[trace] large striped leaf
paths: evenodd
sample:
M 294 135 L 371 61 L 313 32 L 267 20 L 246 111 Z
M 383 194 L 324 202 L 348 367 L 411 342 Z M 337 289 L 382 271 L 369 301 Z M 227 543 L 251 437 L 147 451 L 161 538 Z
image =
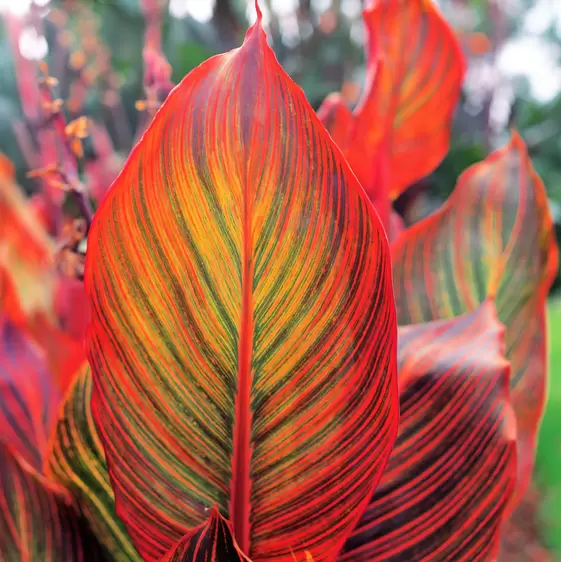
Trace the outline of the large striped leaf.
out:
M 92 534 L 86 522 L 79 514 L 69 495 L 64 491 L 53 486 L 16 455 L 4 444 L 0 442 L 0 559 L 5 562 L 100 562 L 104 559 L 99 546 Z
M 55 421 L 60 395 L 58 391 L 53 385 L 44 354 L 33 343 L 25 333 L 5 317 L 0 317 L 0 439 L 14 449 L 23 459 L 37 470 L 41 470 L 46 451 L 49 433 Z
M 309 550 L 317 561 L 331 559 L 351 530 L 377 482 L 392 447 L 397 429 L 396 328 L 388 245 L 379 220 L 347 164 L 315 116 L 303 93 L 278 66 L 259 22 L 248 33 L 241 49 L 212 58 L 193 71 L 168 97 L 97 212 L 88 240 L 86 286 L 93 310 L 86 344 L 95 382 L 91 408 L 106 452 L 119 515 L 145 560 L 160 559 L 185 533 L 207 520 L 207 510 L 215 504 L 232 523 L 239 547 L 254 560 L 291 560 Z
M 487 301 L 474 312 L 449 320 L 404 327 L 399 330 L 399 377 L 401 413 L 398 438 L 382 479 L 364 515 L 340 556 L 340 561 L 391 562 L 429 561 L 434 562 L 495 560 L 501 528 L 516 481 L 516 423 L 509 399 L 509 365 L 502 354 L 504 329 L 497 320 L 493 303 Z
M 59 415 L 47 460 L 46 476 L 69 491 L 79 504 L 94 533 L 114 562 L 140 562 L 140 558 L 115 510 L 115 502 L 103 450 L 91 412 L 91 402 L 93 383 L 90 368 L 86 363 L 75 378 L 67 393 Z
M 322 120 L 342 148 L 352 167 L 371 198 L 395 198 L 411 184 L 433 171 L 448 151 L 453 114 L 458 101 L 465 68 L 465 63 L 458 40 L 432 0 L 370 0 L 364 15 L 367 37 L 367 78 L 363 95 L 351 119 L 342 107 L 342 99 L 331 96 L 319 111 Z M 386 185 L 379 184 L 380 168 L 387 159 Z
M 523 142 L 515 133 L 510 143 L 464 173 L 451 197 L 439 211 L 406 231 L 392 247 L 394 282 L 399 324 L 407 324 L 454 317 L 466 311 L 472 311 L 489 296 L 495 297 L 499 318 L 506 327 L 506 355 L 512 366 L 511 384 L 513 404 L 517 418 L 519 449 L 519 473 L 518 494 L 524 493 L 532 471 L 536 434 L 543 410 L 546 383 L 545 301 L 549 288 L 557 270 L 558 254 L 545 189 L 533 169 Z
M 209 520 L 193 530 L 187 535 L 162 558 L 161 562 L 250 562 L 236 544 L 230 524 L 220 514 L 217 508 L 213 508 Z

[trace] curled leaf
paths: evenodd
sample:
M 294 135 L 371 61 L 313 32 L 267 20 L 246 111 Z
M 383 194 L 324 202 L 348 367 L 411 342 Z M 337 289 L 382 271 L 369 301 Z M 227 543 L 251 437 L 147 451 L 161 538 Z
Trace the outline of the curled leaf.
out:
M 86 344 L 95 382 L 92 409 L 108 461 L 118 512 L 144 560 L 159 560 L 180 538 L 207 519 L 207 509 L 216 504 L 231 519 L 237 544 L 253 560 L 290 559 L 292 553 L 303 559 L 306 549 L 318 560 L 332 559 L 351 530 L 381 474 L 397 432 L 396 329 L 388 245 L 378 219 L 354 175 L 316 117 L 303 94 L 278 65 L 259 22 L 249 30 L 242 48 L 210 59 L 189 74 L 165 101 L 96 214 L 89 236 L 85 281 L 93 313 Z
M 516 423 L 509 399 L 509 366 L 502 354 L 504 329 L 497 320 L 493 304 L 487 301 L 474 312 L 449 320 L 404 327 L 399 330 L 400 423 L 397 441 L 381 481 L 356 529 L 344 548 L 339 560 L 372 562 L 424 560 L 434 562 L 446 562 L 454 560 L 496 560 L 501 528 L 516 482 Z
M 403 325 L 453 317 L 475 309 L 489 296 L 495 300 L 499 318 L 506 327 L 506 355 L 512 366 L 511 382 L 512 398 L 518 426 L 518 498 L 525 492 L 532 470 L 536 436 L 544 405 L 546 380 L 545 301 L 558 267 L 558 253 L 546 193 L 541 181 L 534 171 L 522 139 L 515 132 L 510 143 L 464 173 L 450 198 L 439 211 L 405 231 L 392 247 L 394 285 L 399 324 Z
M 371 198 L 394 199 L 410 185 L 433 171 L 448 151 L 452 120 L 465 71 L 465 63 L 458 40 L 434 3 L 429 0 L 371 0 L 364 12 L 364 20 L 367 33 L 367 76 L 363 95 L 351 118 L 343 107 L 341 98 L 329 97 L 318 113 L 349 161 L 354 171 Z M 387 160 L 387 177 L 380 183 L 380 168 Z

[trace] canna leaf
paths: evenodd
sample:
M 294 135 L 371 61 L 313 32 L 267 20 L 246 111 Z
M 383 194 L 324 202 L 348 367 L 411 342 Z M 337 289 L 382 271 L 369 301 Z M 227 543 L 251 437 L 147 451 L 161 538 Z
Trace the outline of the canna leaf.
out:
M 368 81 L 363 99 L 356 111 L 356 136 L 363 136 L 371 154 L 386 134 L 390 140 L 390 197 L 395 198 L 411 184 L 432 172 L 446 155 L 449 147 L 452 121 L 466 67 L 460 44 L 454 33 L 432 0 L 371 0 L 370 6 L 364 13 L 368 45 L 367 49 Z
M 231 526 L 220 514 L 216 506 L 212 511 L 210 518 L 202 525 L 194 529 L 179 542 L 167 555 L 162 558 L 161 562 L 194 562 L 198 561 L 227 562 L 251 562 L 239 548 L 234 538 Z
M 474 309 L 489 296 L 494 298 L 500 320 L 506 327 L 506 355 L 512 366 L 511 382 L 512 398 L 518 426 L 518 473 L 517 499 L 525 492 L 532 470 L 536 436 L 544 405 L 546 380 L 545 301 L 558 267 L 558 253 L 546 193 L 541 181 L 534 171 L 522 139 L 515 132 L 510 143 L 464 173 L 450 198 L 441 209 L 403 233 L 392 248 L 394 284 L 399 323 L 403 325 L 453 317 Z
M 12 324 L 25 331 L 40 348 L 46 359 L 48 371 L 61 394 L 66 390 L 71 375 L 84 360 L 84 353 L 81 339 L 75 339 L 61 329 L 55 310 L 55 294 L 57 278 L 53 262 L 55 247 L 15 180 L 9 168 L 7 159 L 0 154 L 0 312 Z
M 516 481 L 516 424 L 509 398 L 509 365 L 502 354 L 504 329 L 498 321 L 492 302 L 486 301 L 476 311 L 453 319 L 399 328 L 399 351 L 400 421 L 397 441 L 381 481 L 352 537 L 347 542 L 338 560 L 372 562 L 426 560 L 430 562 L 496 560 L 501 528 Z
M 344 159 L 320 124 L 301 91 L 282 70 L 271 51 L 259 21 L 249 30 L 242 48 L 208 60 L 188 75 L 166 100 L 99 209 L 89 235 L 85 279 L 93 316 L 87 335 L 87 352 L 95 380 L 92 411 L 104 445 L 118 512 L 144 560 L 159 560 L 180 538 L 207 519 L 207 510 L 215 504 L 231 520 L 238 545 L 253 560 L 292 560 L 292 552 L 301 559 L 307 549 L 318 561 L 332 558 L 350 532 L 382 472 L 397 432 L 396 331 L 388 245 L 378 218 Z
M 4 444 L 0 442 L 0 526 L 0 559 L 4 562 L 26 562 L 30 561 L 53 562 L 100 562 L 104 560 L 101 550 L 96 540 L 67 493 L 49 483 Z
M 371 198 L 395 198 L 413 183 L 432 172 L 444 157 L 449 147 L 452 120 L 465 70 L 465 63 L 459 42 L 438 9 L 431 0 L 371 0 L 363 14 L 367 35 L 367 76 L 363 95 L 350 120 L 342 106 L 344 101 L 334 96 L 328 98 L 318 114 L 343 151 L 354 171 Z M 387 159 L 387 169 L 384 187 L 380 183 L 380 168 Z
M 91 402 L 93 383 L 90 367 L 86 363 L 75 377 L 62 405 L 52 440 L 46 465 L 46 476 L 67 490 L 77 501 L 92 530 L 114 562 L 140 562 L 141 558 L 134 547 L 123 524 L 115 513 L 115 499 L 111 486 L 106 462 L 103 450 L 91 412 Z
M 29 316 L 44 316 L 51 317 L 51 297 L 55 280 L 49 265 L 54 252 L 54 246 L 15 181 L 14 172 L 8 159 L 0 153 L 0 309 L 11 321 L 23 326 Z
M 55 421 L 60 395 L 52 383 L 44 355 L 30 340 L 28 336 L 5 317 L 0 317 L 0 438 L 18 453 L 25 461 L 36 469 L 41 470 L 46 450 L 49 432 Z

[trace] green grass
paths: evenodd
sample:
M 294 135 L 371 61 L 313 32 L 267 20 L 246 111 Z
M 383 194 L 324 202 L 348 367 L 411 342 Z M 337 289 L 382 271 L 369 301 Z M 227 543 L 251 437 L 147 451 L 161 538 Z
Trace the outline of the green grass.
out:
M 550 379 L 548 400 L 539 437 L 535 474 L 535 480 L 543 495 L 543 500 L 541 516 L 544 524 L 544 534 L 549 546 L 553 548 L 558 558 L 561 559 L 561 298 L 557 297 L 549 301 L 548 311 L 549 329 Z

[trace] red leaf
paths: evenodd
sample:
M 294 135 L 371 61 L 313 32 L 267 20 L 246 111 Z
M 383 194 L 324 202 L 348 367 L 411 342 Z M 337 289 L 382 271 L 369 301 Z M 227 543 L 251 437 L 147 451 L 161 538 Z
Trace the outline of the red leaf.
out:
M 251 562 L 242 552 L 234 540 L 231 525 L 220 514 L 217 508 L 213 508 L 210 518 L 203 524 L 193 530 L 180 541 L 167 555 L 162 558 L 161 562 L 194 562 L 200 560 L 212 562 Z
M 25 324 L 31 316 L 48 316 L 54 278 L 50 269 L 54 249 L 54 245 L 43 228 L 9 171 L 10 162 L 0 154 L 0 306 L 3 313 L 9 316 L 10 320 L 21 325 Z
M 351 117 L 340 98 L 331 95 L 317 113 L 343 151 L 355 173 L 371 198 L 385 202 L 390 197 L 395 198 L 411 184 L 432 172 L 444 157 L 449 148 L 451 124 L 465 70 L 465 63 L 458 40 L 434 3 L 428 0 L 371 0 L 364 17 L 368 39 L 367 54 L 367 79 L 362 99 Z M 381 176 L 379 167 L 387 165 L 387 172 Z
M 118 511 L 140 553 L 147 560 L 159 559 L 186 533 L 204 521 L 212 504 L 229 514 L 239 546 L 254 560 L 291 560 L 309 550 L 317 561 L 331 559 L 351 530 L 381 474 L 397 431 L 396 330 L 387 240 L 365 194 L 298 87 L 281 71 L 259 23 L 250 29 L 242 48 L 209 60 L 195 70 L 170 94 L 98 211 L 88 239 L 86 287 L 92 306 L 92 320 L 86 340 L 95 383 L 92 408 L 107 457 Z
M 48 370 L 45 357 L 23 332 L 5 319 L 0 319 L 0 431 L 1 439 L 17 451 L 23 459 L 37 470 L 41 470 L 44 456 L 46 452 L 49 432 L 54 423 L 60 396 L 52 382 L 52 378 Z
M 65 391 L 72 377 L 85 358 L 80 333 L 75 339 L 61 328 L 55 312 L 55 290 L 58 278 L 53 262 L 55 247 L 33 210 L 33 206 L 25 198 L 22 191 L 6 171 L 6 162 L 0 157 L 0 250 L 0 310 L 10 323 L 26 333 L 40 348 L 46 359 L 48 371 L 61 393 Z M 87 305 L 86 296 L 82 294 L 82 304 Z M 80 311 L 75 306 L 74 315 Z M 82 329 L 77 325 L 75 331 Z
M 516 423 L 509 399 L 509 366 L 502 354 L 504 329 L 497 320 L 493 304 L 486 301 L 477 311 L 455 319 L 399 328 L 400 420 L 398 438 L 382 479 L 366 511 L 352 536 L 345 545 L 339 560 L 374 562 L 424 560 L 434 562 L 488 560 L 496 560 L 501 528 L 516 481 Z
M 536 434 L 543 410 L 546 382 L 545 301 L 558 267 L 558 253 L 545 188 L 533 169 L 523 142 L 516 133 L 510 143 L 464 173 L 450 198 L 440 210 L 403 233 L 392 248 L 394 283 L 399 323 L 403 325 L 453 317 L 467 311 L 472 311 L 489 296 L 494 297 L 500 321 L 506 326 L 506 355 L 512 366 L 511 387 L 513 404 L 518 424 L 519 464 L 518 498 L 525 492 L 532 471 Z
M 8 562 L 86 562 L 101 562 L 103 557 L 100 547 L 68 495 L 62 490 L 53 486 L 10 450 L 7 446 L 0 442 L 0 559 Z

